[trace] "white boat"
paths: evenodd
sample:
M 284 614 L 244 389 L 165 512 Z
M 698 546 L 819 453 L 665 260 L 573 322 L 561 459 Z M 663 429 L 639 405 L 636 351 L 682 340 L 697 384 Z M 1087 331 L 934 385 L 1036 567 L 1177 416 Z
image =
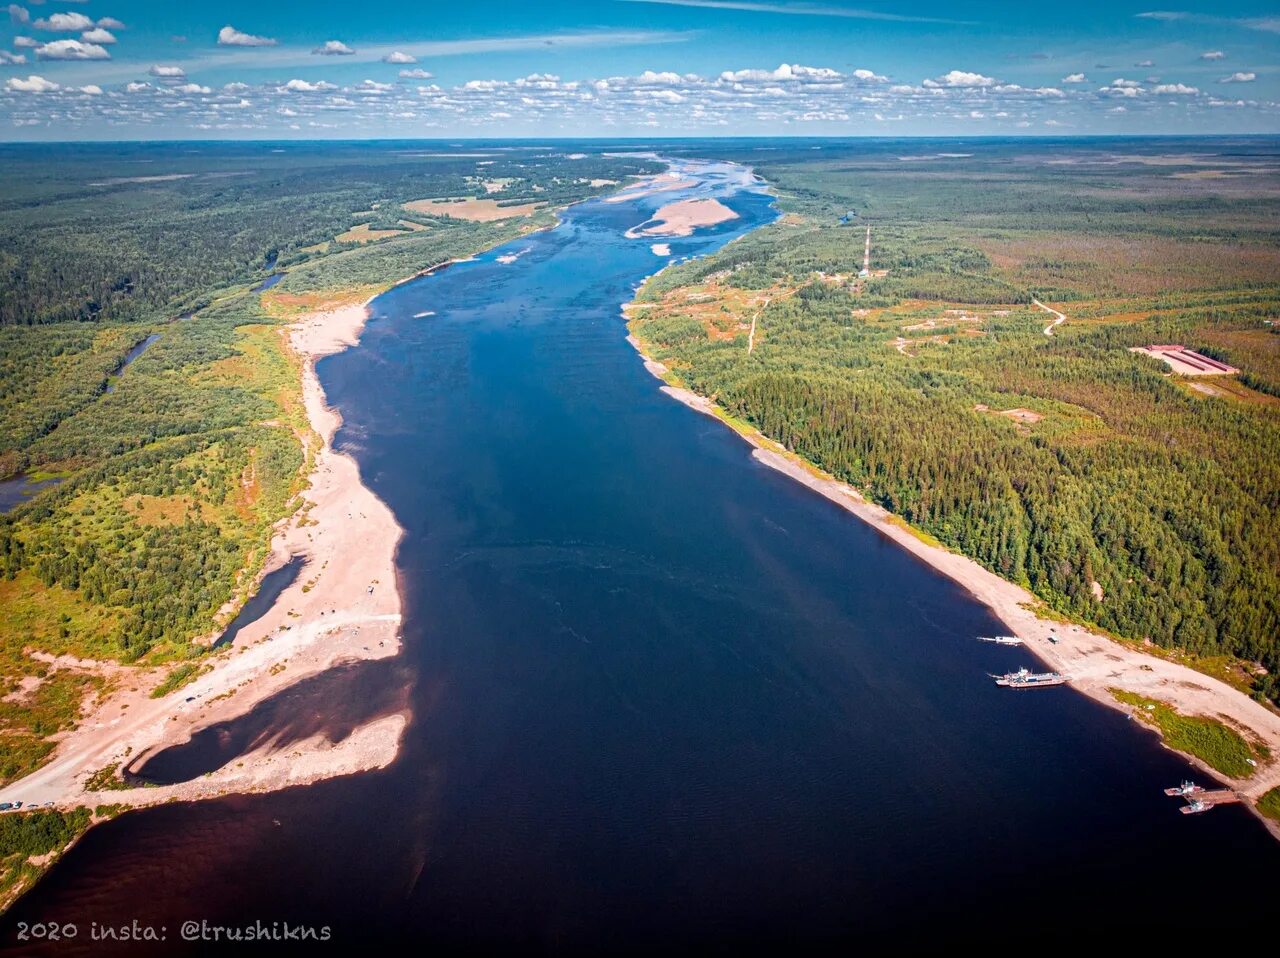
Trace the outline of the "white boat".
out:
M 997 685 L 1016 689 L 1043 687 L 1051 687 L 1064 684 L 1066 680 L 1062 675 L 1056 672 L 1034 673 L 1024 667 L 1015 672 L 1007 673 L 1003 675 L 992 675 Z
M 1017 646 L 1022 645 L 1022 640 L 1016 636 L 1008 635 L 1002 635 L 998 636 L 979 636 L 977 640 L 985 642 L 1009 646 Z

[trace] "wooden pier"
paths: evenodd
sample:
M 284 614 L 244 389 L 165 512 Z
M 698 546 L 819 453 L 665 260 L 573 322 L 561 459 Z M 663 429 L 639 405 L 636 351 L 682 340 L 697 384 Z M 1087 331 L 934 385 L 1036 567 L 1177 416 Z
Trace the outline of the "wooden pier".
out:
M 1209 790 L 1190 782 L 1184 782 L 1181 786 L 1163 789 L 1164 794 L 1171 797 L 1181 797 L 1187 802 L 1180 810 L 1182 814 L 1196 814 L 1205 812 L 1218 805 L 1242 802 L 1241 795 L 1230 789 L 1217 789 Z
M 1195 796 L 1205 804 L 1211 806 L 1224 804 L 1239 803 L 1242 799 L 1237 793 L 1229 789 L 1218 789 L 1220 790 L 1204 791 Z

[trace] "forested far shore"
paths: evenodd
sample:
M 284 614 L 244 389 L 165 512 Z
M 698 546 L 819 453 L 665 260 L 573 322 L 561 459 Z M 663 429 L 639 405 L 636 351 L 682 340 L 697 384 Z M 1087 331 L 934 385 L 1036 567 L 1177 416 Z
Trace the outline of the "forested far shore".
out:
M 1103 145 L 975 144 L 961 157 L 902 142 L 885 149 L 832 145 L 807 150 L 733 153 L 776 186 L 784 219 L 707 259 L 671 267 L 643 287 L 631 331 L 680 381 L 945 544 L 1033 591 L 1057 614 L 1101 627 L 1122 638 L 1193 654 L 1201 666 L 1264 698 L 1280 699 L 1280 342 L 1274 323 L 1280 319 L 1280 185 L 1275 172 L 1275 144 L 1254 142 L 1245 149 L 1172 155 L 1176 145 L 1144 143 L 1122 151 Z M 1134 347 L 1179 343 L 1238 368 L 1236 376 L 1183 376 Z M 1182 174 L 1218 165 L 1245 171 L 1224 181 Z M 871 228 L 871 268 L 860 276 L 867 228 Z M 1049 303 L 1068 317 L 1059 324 L 1032 300 Z
M 358 247 L 365 239 L 348 234 L 352 227 L 409 235 L 416 229 L 469 224 L 449 219 L 447 208 L 423 213 L 404 209 L 404 204 L 426 199 L 483 197 L 505 206 L 534 203 L 553 208 L 605 190 L 628 175 L 662 169 L 652 160 L 574 153 L 533 146 L 461 151 L 415 142 L 396 144 L 159 144 L 0 146 L 4 184 L 0 205 L 0 326 L 98 320 L 156 321 L 169 319 L 200 303 L 207 292 L 256 278 L 336 249 Z

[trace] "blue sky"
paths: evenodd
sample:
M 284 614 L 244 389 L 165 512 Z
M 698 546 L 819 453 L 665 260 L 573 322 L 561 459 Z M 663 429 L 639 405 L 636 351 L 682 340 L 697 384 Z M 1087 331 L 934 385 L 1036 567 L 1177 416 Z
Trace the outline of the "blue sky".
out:
M 1084 2 L 1065 4 L 808 0 L 621 0 L 408 4 L 366 0 L 360 4 L 158 3 L 137 0 L 26 0 L 9 5 L 0 33 L 0 139 L 439 136 L 1064 134 L 1280 132 L 1280 13 L 1273 4 L 1242 2 L 1227 7 Z

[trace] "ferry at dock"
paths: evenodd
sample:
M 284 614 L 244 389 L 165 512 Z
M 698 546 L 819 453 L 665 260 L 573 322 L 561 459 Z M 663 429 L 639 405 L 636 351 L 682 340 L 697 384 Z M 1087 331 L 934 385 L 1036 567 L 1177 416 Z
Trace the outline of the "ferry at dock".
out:
M 1021 689 L 1026 688 L 1050 687 L 1064 684 L 1067 680 L 1059 673 L 1055 672 L 1033 673 L 1024 667 L 1014 672 L 1007 673 L 1003 675 L 992 675 L 998 686 Z

